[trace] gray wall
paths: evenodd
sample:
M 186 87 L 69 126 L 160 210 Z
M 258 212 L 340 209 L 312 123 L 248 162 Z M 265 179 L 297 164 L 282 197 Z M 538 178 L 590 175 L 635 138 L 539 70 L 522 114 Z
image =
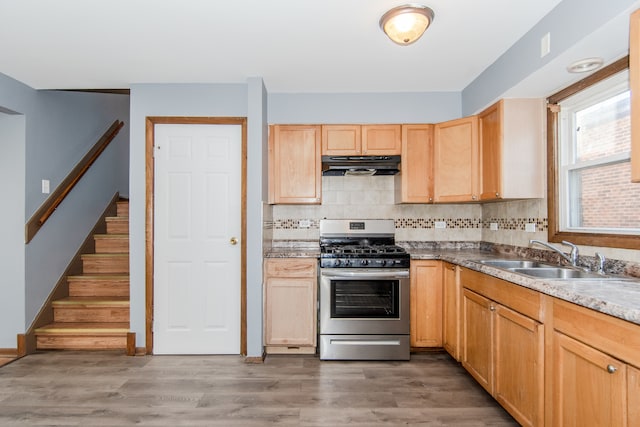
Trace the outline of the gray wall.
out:
M 288 93 L 270 93 L 268 101 L 268 123 L 285 124 L 302 124 L 325 123 L 337 124 L 346 123 L 435 123 L 461 117 L 461 97 L 459 92 L 433 92 L 429 93 L 352 93 L 348 94 Z
M 251 80 L 250 84 L 251 90 L 251 99 L 247 84 L 135 84 L 131 86 L 130 173 L 130 276 L 131 331 L 136 332 L 136 346 L 141 347 L 145 346 L 145 199 L 146 195 L 145 168 L 145 120 L 149 116 L 238 117 L 247 117 L 249 113 L 248 102 L 260 102 L 260 97 L 257 88 L 259 82 Z M 258 188 L 256 195 L 252 190 L 251 199 L 247 199 L 247 208 L 251 223 L 251 231 L 256 229 L 256 197 L 260 198 L 261 178 L 260 173 L 252 171 L 247 184 L 248 189 Z M 262 142 L 258 140 L 260 131 L 251 124 L 251 138 L 248 142 L 252 166 L 259 168 L 261 151 L 254 152 Z M 261 286 L 258 293 L 254 282 L 248 288 L 247 301 L 253 304 L 262 298 Z M 259 280 L 261 284 L 261 276 L 255 272 L 256 259 L 248 259 L 249 269 L 246 276 L 253 281 Z M 259 121 L 261 107 L 252 106 L 251 112 Z M 255 340 L 255 327 L 261 328 L 261 313 L 260 318 L 252 321 L 258 322 L 250 331 Z M 261 234 L 254 237 L 261 247 Z M 248 344 L 252 349 L 261 342 Z
M 25 187 L 24 183 L 25 169 L 25 119 L 24 115 L 0 113 L 0 192 L 4 201 L 0 214 L 0 269 L 2 276 L 0 283 L 0 348 L 16 348 L 16 334 L 24 332 L 25 316 L 25 287 L 24 214 Z
M 128 96 L 51 91 L 37 91 L 0 73 L 0 110 L 17 112 L 22 115 L 24 137 L 17 136 L 17 145 L 1 151 L 3 157 L 7 151 L 17 163 L 10 165 L 14 172 L 8 182 L 22 193 L 8 208 L 17 228 L 11 231 L 21 235 L 20 241 L 15 237 L 9 242 L 3 241 L 0 245 L 1 250 L 23 255 L 22 283 L 11 284 L 11 294 L 2 293 L 0 311 L 5 312 L 5 303 L 9 312 L 13 314 L 10 322 L 0 322 L 0 348 L 16 348 L 16 333 L 24 332 L 30 325 L 63 272 L 115 192 L 127 194 L 128 180 L 128 151 L 122 148 L 128 144 L 128 129 L 123 130 L 28 245 L 24 244 L 24 224 L 48 196 L 41 193 L 41 179 L 49 179 L 52 191 L 116 118 L 128 122 L 129 106 Z M 3 271 L 8 270 L 8 260 L 3 258 Z
M 628 53 L 628 16 L 630 11 L 640 6 L 638 0 L 563 0 L 548 14 L 462 91 L 462 115 L 467 116 L 475 113 L 507 94 L 511 97 L 546 97 L 577 80 L 584 78 L 585 74 L 568 74 L 565 68 L 572 62 L 586 57 L 601 56 L 608 63 Z M 551 52 L 543 58 L 540 58 L 540 40 L 548 31 L 551 35 Z M 533 80 L 526 87 L 522 87 L 522 81 Z M 518 90 L 508 94 L 513 87 L 521 86 Z

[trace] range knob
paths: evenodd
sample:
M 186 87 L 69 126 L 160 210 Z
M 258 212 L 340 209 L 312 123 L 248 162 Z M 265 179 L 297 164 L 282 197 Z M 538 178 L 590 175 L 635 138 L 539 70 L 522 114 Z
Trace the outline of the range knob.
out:
M 381 265 L 384 266 L 387 264 L 387 260 L 386 259 L 382 259 L 381 261 Z
M 334 262 L 334 266 L 337 267 L 341 264 L 341 260 L 339 259 L 335 259 Z
M 364 260 L 361 260 L 361 264 L 364 266 L 368 265 L 369 263 L 370 262 L 366 259 L 362 259 Z
M 349 266 L 351 263 L 349 259 L 347 259 L 344 261 L 344 265 L 346 266 Z

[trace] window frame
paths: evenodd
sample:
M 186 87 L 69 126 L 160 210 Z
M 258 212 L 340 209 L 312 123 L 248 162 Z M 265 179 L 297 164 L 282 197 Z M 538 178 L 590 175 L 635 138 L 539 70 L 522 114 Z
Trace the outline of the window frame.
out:
M 640 249 L 640 236 L 633 234 L 583 232 L 565 231 L 560 231 L 560 202 L 559 197 L 561 197 L 558 161 L 559 145 L 559 108 L 558 103 L 595 84 L 629 68 L 629 57 L 626 56 L 547 98 L 547 197 L 548 219 L 548 241 L 558 243 L 566 240 L 579 245 L 622 248 L 627 249 Z

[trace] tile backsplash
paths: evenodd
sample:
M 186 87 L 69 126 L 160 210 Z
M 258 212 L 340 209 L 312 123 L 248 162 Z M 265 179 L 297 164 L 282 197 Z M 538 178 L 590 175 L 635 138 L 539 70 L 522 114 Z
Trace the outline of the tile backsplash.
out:
M 528 248 L 530 239 L 547 240 L 548 224 L 546 199 L 521 200 L 478 204 L 394 204 L 394 176 L 328 176 L 322 178 L 322 205 L 265 205 L 269 213 L 263 216 L 265 233 L 272 240 L 296 240 L 317 241 L 319 237 L 319 219 L 360 219 L 387 218 L 395 220 L 397 241 L 412 242 L 460 242 L 465 241 L 482 242 Z M 640 251 L 610 248 L 581 247 L 581 254 L 593 256 L 596 251 L 604 253 L 608 258 L 636 262 L 640 262 Z M 445 228 L 436 228 L 445 223 Z

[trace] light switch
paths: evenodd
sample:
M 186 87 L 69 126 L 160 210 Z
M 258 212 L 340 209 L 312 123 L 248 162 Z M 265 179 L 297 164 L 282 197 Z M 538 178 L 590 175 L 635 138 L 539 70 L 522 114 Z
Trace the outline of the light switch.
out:
M 45 194 L 49 194 L 50 192 L 50 181 L 45 179 L 44 178 L 41 182 L 42 188 L 42 193 Z
M 499 230 L 498 229 L 498 223 L 494 222 L 491 222 L 490 225 L 490 230 L 495 231 Z
M 434 227 L 437 229 L 444 229 L 448 226 L 447 225 L 446 221 L 435 221 L 434 223 Z
M 310 228 L 311 224 L 311 221 L 307 219 L 303 219 L 305 220 L 299 220 L 299 225 L 298 223 L 299 228 Z
M 536 224 L 534 223 L 527 223 L 525 226 L 525 232 L 536 232 Z
M 548 32 L 541 38 L 540 51 L 540 57 L 542 58 L 549 54 L 551 49 L 550 42 L 550 33 Z

